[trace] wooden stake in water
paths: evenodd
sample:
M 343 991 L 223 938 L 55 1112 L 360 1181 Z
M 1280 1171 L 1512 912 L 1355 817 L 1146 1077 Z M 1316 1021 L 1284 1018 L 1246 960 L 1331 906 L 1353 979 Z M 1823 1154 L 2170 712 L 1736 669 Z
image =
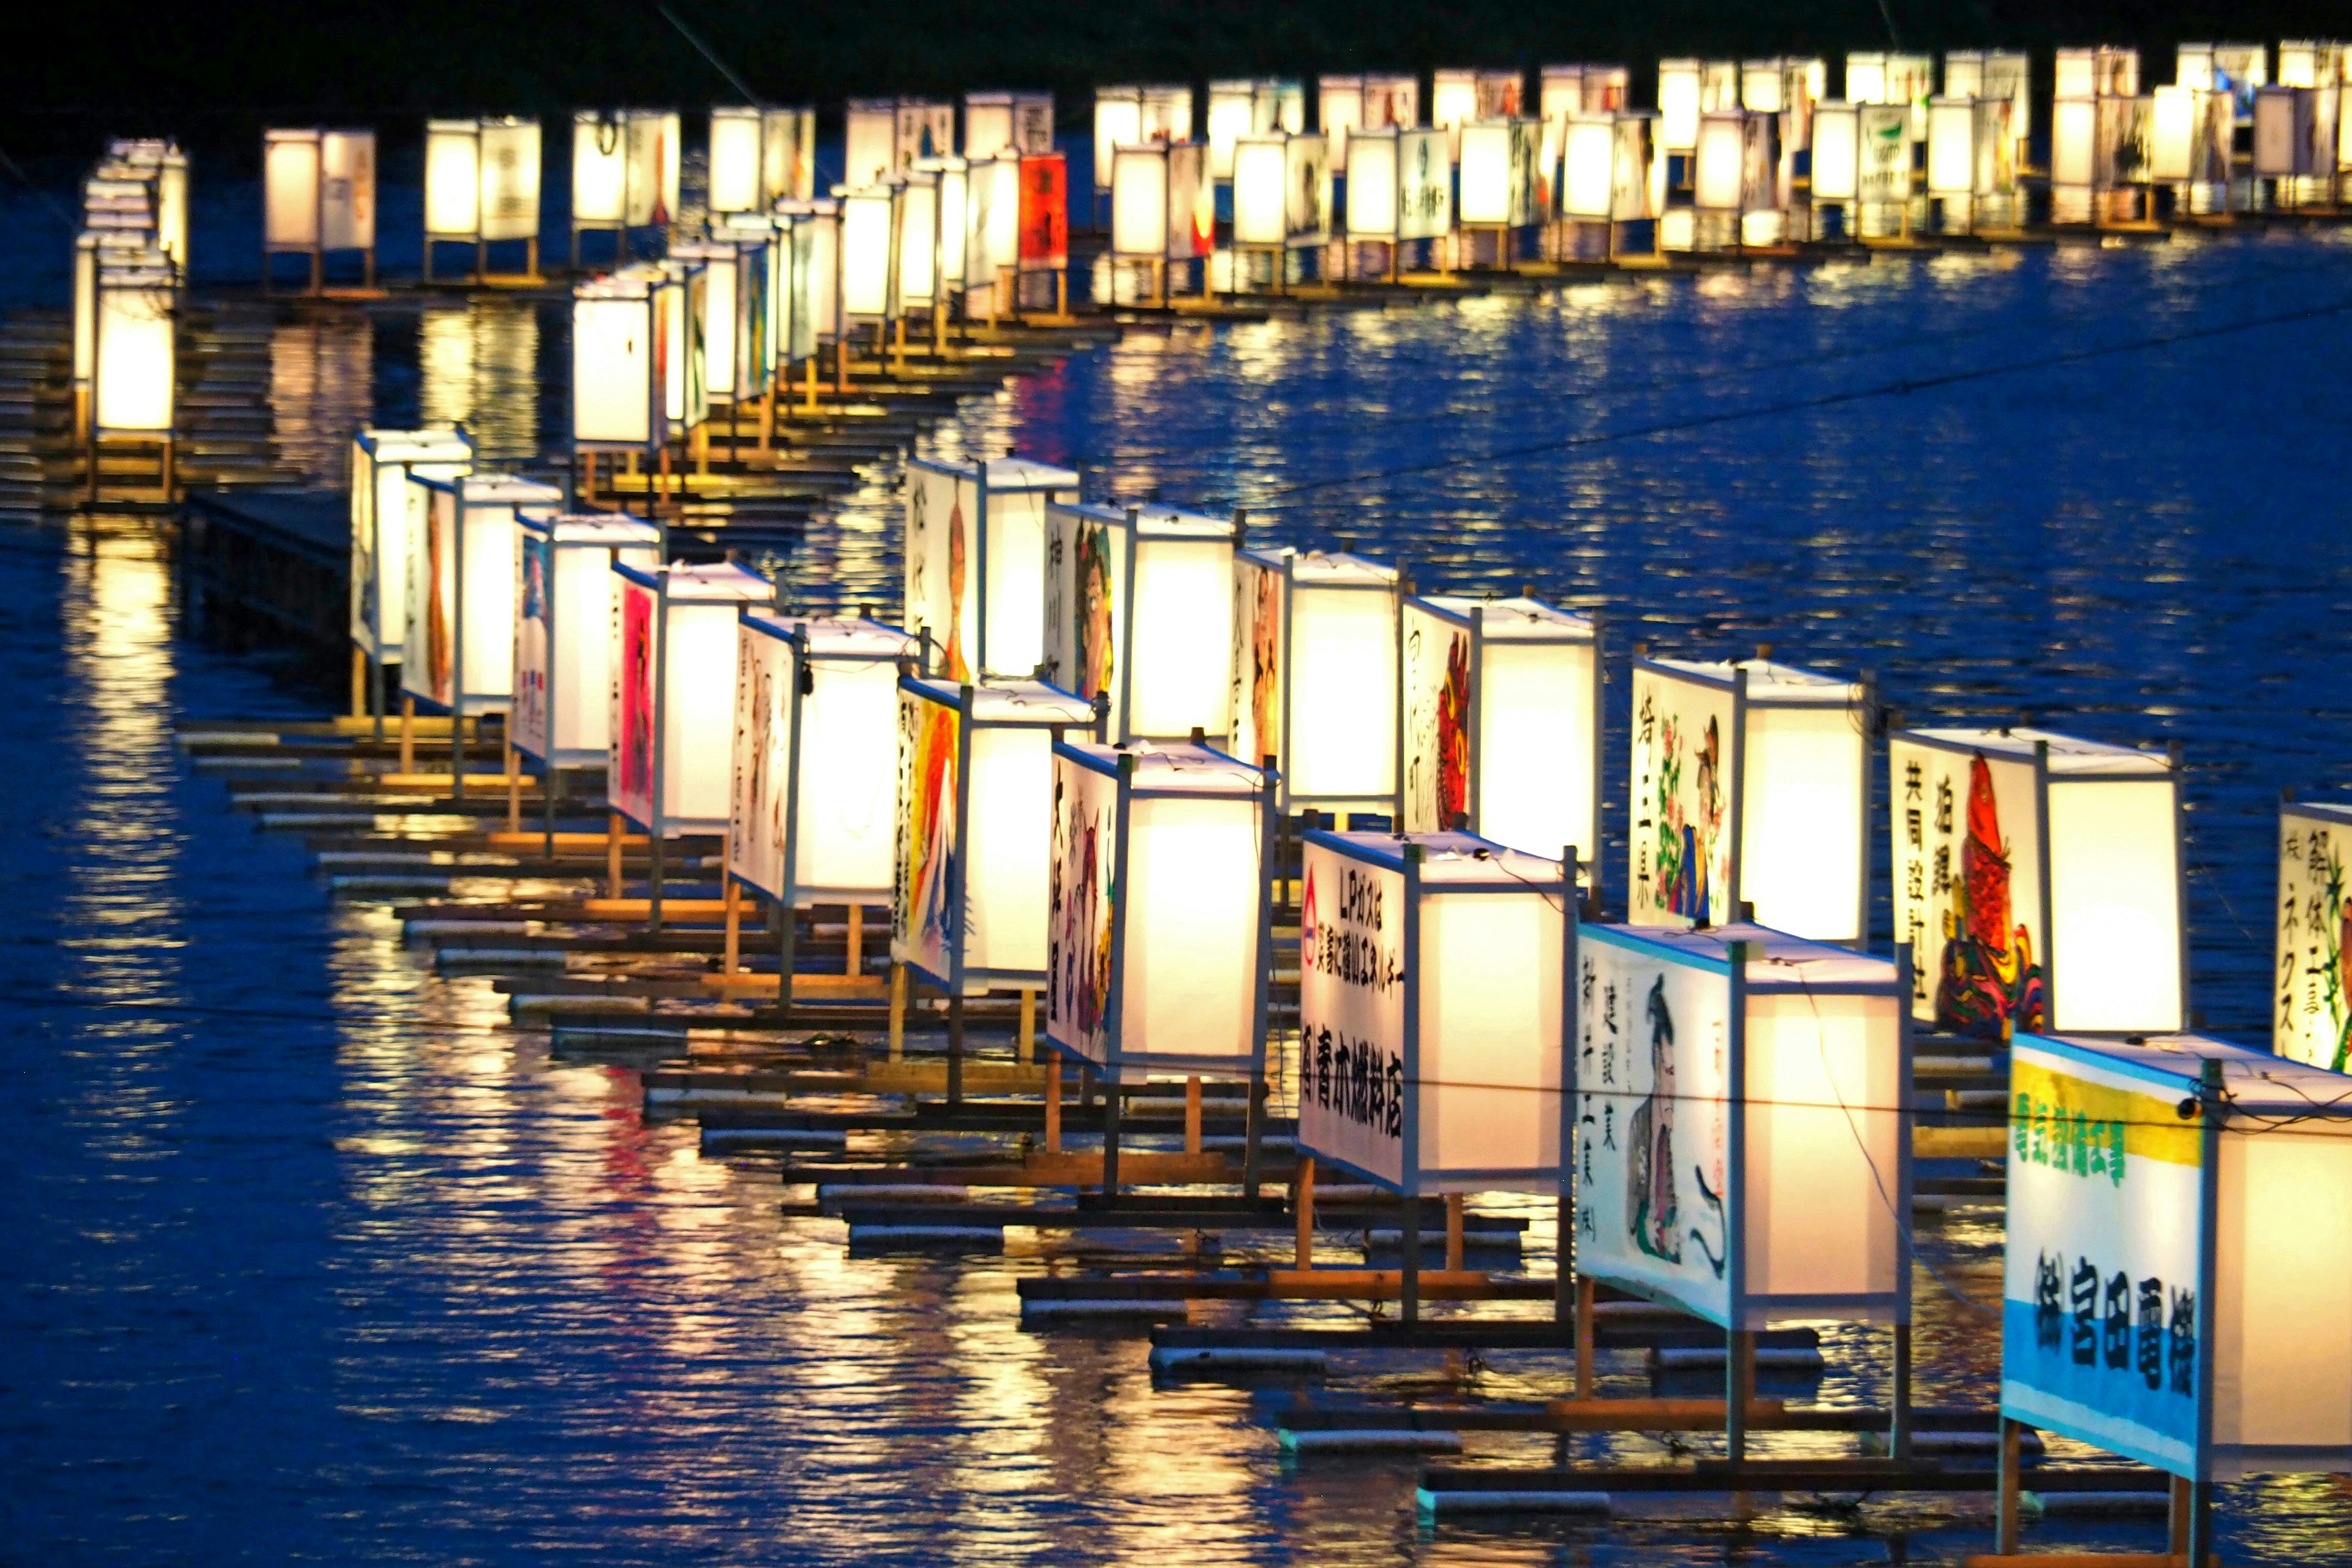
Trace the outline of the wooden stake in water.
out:
M 1184 1120 L 1184 1151 L 1189 1156 L 1202 1153 L 1202 1079 L 1196 1075 L 1186 1079 Z
M 722 832 L 720 859 L 724 926 L 722 977 L 733 977 L 739 971 L 740 917 L 740 886 L 727 868 L 731 861 L 731 832 Z
M 1045 1092 L 1045 1147 L 1047 1153 L 1059 1153 L 1062 1150 L 1062 1126 L 1061 1121 L 1063 1070 L 1060 1058 L 1057 1053 L 1048 1064 Z
M 624 820 L 618 812 L 608 813 L 607 855 L 608 862 L 608 897 L 618 900 L 623 892 Z
M 894 962 L 891 967 L 887 1016 L 887 1058 L 894 1063 L 903 1060 L 906 1011 L 908 999 L 908 973 L 905 964 Z
M 1034 1028 L 1036 991 L 1024 987 L 1020 991 L 1019 1021 L 1016 1043 L 1016 1060 L 1023 1065 L 1029 1065 L 1034 1058 Z
M 846 934 L 845 973 L 855 978 L 862 973 L 865 910 L 861 903 L 852 902 L 845 909 Z
M 1314 1156 L 1303 1155 L 1297 1159 L 1294 1204 L 1296 1228 L 1295 1266 L 1300 1272 L 1313 1268 L 1313 1247 L 1316 1166 Z
M 504 748 L 505 758 L 504 764 L 508 794 L 508 832 L 520 834 L 520 752 L 509 742 Z
M 404 693 L 402 701 L 399 743 L 399 772 L 404 774 L 413 773 L 415 766 L 415 698 Z

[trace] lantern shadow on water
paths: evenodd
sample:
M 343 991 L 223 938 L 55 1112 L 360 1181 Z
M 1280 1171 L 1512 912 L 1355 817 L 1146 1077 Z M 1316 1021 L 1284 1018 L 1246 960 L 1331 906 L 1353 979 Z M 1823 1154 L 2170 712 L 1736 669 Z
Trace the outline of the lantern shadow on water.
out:
M 2167 756 L 2023 728 L 2005 731 L 1928 730 L 1898 731 L 1888 738 L 1895 934 L 1916 952 L 1914 1013 L 1942 1029 L 1998 1039 L 2016 1030 L 2080 1033 L 2171 1032 L 2186 1022 L 2188 1006 L 2179 778 Z
M 1410 836 L 1310 830 L 1302 836 L 1298 1150 L 1407 1196 L 1474 1191 L 1556 1192 L 1562 1176 L 1565 1128 L 1563 992 L 1574 943 L 1574 916 L 1559 863 L 1456 833 Z
M 736 564 L 640 567 L 616 561 L 612 631 L 607 797 L 611 806 L 631 823 L 658 837 L 725 831 L 730 824 L 739 611 L 745 605 L 772 603 L 774 589 L 766 578 Z
M 975 994 L 995 988 L 1037 989 L 1047 981 L 1049 875 L 1051 855 L 1055 731 L 1080 731 L 1094 722 L 1093 704 L 1037 680 L 995 679 L 972 684 L 909 675 L 898 680 L 898 733 L 892 957 L 952 994 Z
M 1055 746 L 1048 906 L 1047 1038 L 1115 1083 L 1154 1071 L 1255 1079 L 1265 1066 L 1265 1018 L 1272 947 L 1268 779 L 1261 771 L 1206 747 L 1142 743 L 1129 749 L 1068 740 Z
M 405 635 L 401 664 L 402 695 L 454 714 L 506 713 L 509 709 L 515 668 L 519 513 L 526 508 L 551 512 L 562 506 L 563 492 L 557 487 L 511 475 L 481 473 L 436 479 L 412 471 L 406 482 L 423 494 L 406 541 Z
M 1069 470 L 1013 457 L 974 464 L 917 458 L 908 463 L 904 591 L 906 629 L 927 639 L 929 668 L 955 682 L 979 675 L 1032 677 L 1045 655 L 1047 506 L 1077 500 L 1079 476 Z
M 1284 813 L 1307 809 L 1396 813 L 1400 739 L 1398 714 L 1401 575 L 1396 570 L 1353 555 L 1239 550 L 1234 558 L 1233 754 L 1279 759 Z
M 1196 731 L 1222 739 L 1230 735 L 1233 689 L 1230 669 L 1235 531 L 1233 521 L 1152 503 L 1132 508 L 1056 502 L 1046 508 L 1044 673 L 1047 681 L 1090 700 L 1099 693 L 1108 696 L 1108 736 L 1118 742 L 1150 741 L 1171 745 Z
M 1907 1323 L 1910 1268 L 1904 1241 L 1910 1191 L 1909 1043 L 1899 965 L 1744 923 L 1690 932 L 1586 925 L 1578 932 L 1575 1034 L 1574 1249 L 1576 1272 L 1740 1331 L 1800 1321 Z
M 612 628 L 620 580 L 612 569 L 618 563 L 646 573 L 658 566 L 662 532 L 655 524 L 623 513 L 522 515 L 518 520 L 513 696 L 507 730 L 509 744 L 548 770 L 604 766 L 611 751 Z

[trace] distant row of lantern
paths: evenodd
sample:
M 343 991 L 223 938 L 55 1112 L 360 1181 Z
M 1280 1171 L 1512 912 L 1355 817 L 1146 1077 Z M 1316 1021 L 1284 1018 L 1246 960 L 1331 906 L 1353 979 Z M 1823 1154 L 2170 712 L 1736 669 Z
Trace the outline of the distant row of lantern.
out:
M 100 451 L 107 445 L 126 442 L 157 447 L 160 493 L 173 491 L 177 378 L 176 328 L 187 275 L 189 234 L 189 172 L 186 155 L 170 141 L 115 140 L 81 184 L 82 222 L 74 251 L 72 364 L 76 437 L 83 446 L 89 498 L 100 495 Z

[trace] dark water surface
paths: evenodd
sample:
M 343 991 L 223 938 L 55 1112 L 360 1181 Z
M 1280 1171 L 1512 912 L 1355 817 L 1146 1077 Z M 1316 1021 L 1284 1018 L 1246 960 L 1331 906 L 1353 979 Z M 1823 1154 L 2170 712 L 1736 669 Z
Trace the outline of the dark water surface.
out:
M 1152 1386 L 1140 1338 L 1019 1330 L 1013 1279 L 1150 1238 L 1043 1239 L 1015 1230 L 1001 1261 L 847 1257 L 837 1221 L 782 1217 L 773 1172 L 698 1159 L 691 1129 L 642 1122 L 633 1072 L 549 1061 L 544 1035 L 510 1029 L 487 980 L 437 976 L 402 946 L 385 905 L 332 903 L 296 843 L 259 833 L 173 744 L 177 718 L 311 712 L 317 700 L 175 637 L 167 546 L 142 524 L 103 520 L 0 535 L 0 703 L 11 716 L 0 961 L 12 1071 L 1 1110 L 0 1556 L 11 1561 L 822 1562 L 1820 1563 L 1952 1561 L 1990 1542 L 1984 1502 L 1778 1508 L 1732 1526 L 1717 1499 L 1612 1525 L 1422 1526 L 1409 1462 L 1282 1461 L 1269 1420 L 1286 1387 Z M 2216 1031 L 2263 1040 L 2275 793 L 2352 784 L 2352 708 L 2337 669 L 2352 595 L 2344 502 L 2352 251 L 2332 237 L 2279 236 L 1648 281 L 1129 339 L 969 408 L 939 447 L 1066 458 L 1107 491 L 1250 509 L 1265 537 L 1410 557 L 1425 586 L 1533 591 L 1606 616 L 1615 647 L 1720 657 L 1768 641 L 1790 661 L 1876 672 L 1905 720 L 2026 718 L 2115 742 L 2183 742 L 2189 771 L 2197 1002 Z M 277 404 L 288 461 L 330 472 L 345 415 L 468 416 L 520 458 L 547 431 L 562 312 L 503 306 L 389 313 L 287 333 Z M 1982 1402 L 1997 1375 L 1994 1329 L 1954 1296 L 1998 1297 L 1998 1213 L 1922 1222 L 1922 1400 Z M 2223 1545 L 2233 1562 L 2352 1562 L 2352 1495 L 2337 1481 L 2302 1479 L 2231 1489 Z M 894 476 L 879 473 L 787 566 L 809 603 L 895 599 Z M 1565 1388 L 1559 1363 L 1341 1362 L 1331 1388 L 1538 1398 Z M 1878 1399 L 1884 1341 L 1834 1333 L 1823 1399 Z M 2052 1523 L 2028 1543 L 2158 1550 L 2155 1525 Z M 1546 1440 L 1472 1435 L 1471 1457 L 1538 1460 Z M 1603 1364 L 1613 1393 L 1649 1389 L 1633 1358 Z M 1628 1437 L 1578 1451 L 1663 1458 L 1658 1443 Z M 1527 1264 L 1547 1273 L 1552 1232 L 1536 1214 Z M 2011 374 L 1926 384 L 1984 367 L 2057 360 Z M 1286 1245 L 1272 1234 L 1227 1239 L 1244 1257 Z

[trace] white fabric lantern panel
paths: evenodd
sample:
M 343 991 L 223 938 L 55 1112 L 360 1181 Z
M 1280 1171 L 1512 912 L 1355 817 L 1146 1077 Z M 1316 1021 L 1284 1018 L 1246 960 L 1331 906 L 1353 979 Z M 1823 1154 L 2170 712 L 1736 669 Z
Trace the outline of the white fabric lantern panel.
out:
M 886 180 L 897 166 L 898 100 L 894 99 L 851 99 L 845 105 L 843 189 L 847 192 L 859 191 Z
M 1110 253 L 1119 259 L 1159 259 L 1167 256 L 1170 240 L 1170 171 L 1166 146 L 1128 145 L 1114 150 L 1110 162 L 1111 217 Z
M 1093 134 L 1093 184 L 1097 193 L 1115 193 L 1116 153 L 1118 148 L 1142 144 L 1146 140 L 1142 131 L 1142 89 L 1135 87 L 1100 88 L 1095 92 Z M 984 147 L 975 144 L 971 149 L 973 157 L 992 156 Z
M 907 676 L 898 681 L 898 757 L 892 958 L 941 988 L 968 995 L 999 988 L 1039 989 L 1047 982 L 1055 730 L 1080 731 L 1093 722 L 1091 704 L 1034 679 L 992 680 L 972 684 Z
M 997 92 L 968 92 L 964 100 L 963 155 L 969 158 L 992 158 L 1005 153 L 1044 153 L 1053 151 L 1054 99 L 1050 93 Z M 1111 89 L 1137 91 L 1139 132 L 1140 96 L 1139 89 Z
M 159 250 L 100 252 L 95 276 L 96 293 L 92 426 L 100 435 L 169 436 L 174 428 L 176 411 L 176 326 L 179 316 L 179 273 L 166 254 Z
M 955 108 L 952 102 L 903 98 L 898 102 L 895 120 L 895 157 L 893 174 L 904 173 L 920 160 L 956 154 Z
M 1371 241 L 1397 239 L 1400 226 L 1399 132 L 1391 127 L 1349 132 L 1344 228 L 1348 239 Z
M 1811 195 L 1814 202 L 1853 202 L 1859 195 L 1859 156 L 1860 151 L 1858 109 L 1853 103 L 1827 100 L 1817 106 L 1813 116 L 1811 165 Z
M 1669 153 L 1695 153 L 1699 139 L 1702 67 L 1695 58 L 1661 60 L 1658 79 L 1658 108 L 1661 117 L 1661 150 Z
M 1560 150 L 1560 206 L 1562 216 L 1583 221 L 1610 221 L 1617 217 L 1616 188 L 1616 121 L 1612 115 L 1575 113 L 1559 122 Z
M 999 280 L 1020 266 L 1020 157 L 1008 154 L 994 159 L 971 162 L 967 169 L 966 278 L 970 288 L 977 289 Z
M 1277 757 L 1286 814 L 1301 809 L 1390 813 L 1395 810 L 1400 578 L 1397 571 L 1355 555 L 1237 550 L 1234 560 L 1233 754 L 1256 759 Z
M 1319 134 L 1286 133 L 1284 138 L 1284 184 L 1286 194 L 1285 244 L 1296 247 L 1318 247 L 1328 241 L 1332 229 L 1333 182 L 1328 163 L 1328 142 Z
M 512 701 L 507 738 L 522 753 L 550 769 L 602 766 L 609 752 L 612 637 L 616 562 L 647 572 L 657 565 L 662 533 L 655 524 L 622 513 L 520 515 L 515 534 L 518 555 Z
M 1212 177 L 1222 181 L 1234 178 L 1235 145 L 1244 138 L 1261 134 L 1272 129 L 1271 123 L 1258 124 L 1256 107 L 1256 84 L 1248 80 L 1211 81 L 1207 89 L 1206 130 Z
M 1412 74 L 1387 73 L 1367 73 L 1363 79 L 1364 89 L 1362 125 L 1369 131 L 1388 127 L 1412 129 L 1422 124 L 1419 78 Z
M 570 206 L 573 228 L 594 226 L 622 226 L 625 217 L 628 165 L 625 129 L 618 119 L 598 110 L 582 110 L 574 112 Z
M 667 436 L 667 390 L 674 351 L 668 295 L 682 287 L 655 267 L 632 267 L 607 277 L 586 279 L 573 286 L 572 441 L 577 450 L 651 451 L 660 447 Z
M 1109 736 L 1116 741 L 1176 742 L 1196 730 L 1223 740 L 1231 731 L 1231 668 L 1234 530 L 1229 520 L 1192 513 L 1154 502 L 1133 509 L 1056 502 L 1046 509 L 1044 673 L 1047 680 L 1081 697 L 1109 696 Z
M 1890 963 L 1749 924 L 1696 931 L 1585 926 L 1578 931 L 1575 1035 L 1576 1268 L 1580 1274 L 1740 1331 L 1808 1320 L 1898 1324 L 1910 1321 L 1909 1273 L 1903 1235 L 1910 1185 L 1909 1047 L 1899 971 Z
M 689 300 L 697 293 L 696 274 L 699 275 L 699 307 L 686 339 L 690 350 L 698 342 L 701 350 L 703 399 L 731 403 L 739 397 L 736 375 L 740 356 L 739 334 L 745 327 L 740 309 L 739 277 L 744 263 L 740 244 L 714 240 L 675 242 L 667 252 L 674 272 L 679 264 L 688 270 L 683 283 Z M 674 407 L 672 416 L 686 418 L 688 424 L 699 422 Z
M 1053 747 L 1053 810 L 1048 889 L 1046 1034 L 1050 1043 L 1118 1083 L 1154 1071 L 1250 1080 L 1264 1069 L 1265 980 L 1272 956 L 1270 889 L 1265 873 L 1270 824 L 1262 773 L 1213 750 L 1191 745 L 1117 747 L 1068 740 Z
M 894 202 L 890 185 L 877 184 L 845 191 L 840 196 L 840 296 L 842 314 L 856 321 L 885 321 L 896 314 L 892 256 Z
M 642 830 L 663 838 L 724 832 L 730 818 L 739 612 L 745 606 L 772 603 L 774 589 L 769 580 L 735 563 L 640 567 L 617 560 L 612 630 L 607 797 L 612 808 Z
M 375 220 L 375 136 L 373 131 L 273 130 L 264 132 L 265 247 L 270 250 L 319 251 L 373 248 Z
M 2166 756 L 2023 728 L 2004 731 L 1927 730 L 1898 731 L 1889 741 L 1895 939 L 1915 948 L 1915 1014 L 1946 1031 L 1999 1040 L 2013 1030 L 2160 1033 L 2180 1028 L 2188 1012 L 2178 777 Z
M 1544 130 L 1543 159 L 1546 171 L 1558 171 L 1563 157 L 1566 122 L 1573 116 L 1583 112 L 1582 65 L 1546 65 L 1538 71 L 1537 107 Z
M 541 182 L 541 133 L 537 121 L 501 119 L 428 121 L 425 142 L 425 239 L 484 243 L 511 239 L 535 239 L 539 229 Z
M 812 106 L 763 110 L 761 174 L 764 206 L 789 200 L 805 201 L 814 198 L 814 157 L 815 136 L 815 111 Z
M 512 475 L 487 474 L 433 479 L 411 474 L 410 482 L 424 493 L 421 524 L 409 531 L 405 584 L 406 630 L 402 662 L 402 693 L 456 715 L 508 712 L 513 690 L 518 587 L 518 513 L 526 508 L 552 512 L 563 504 L 562 489 Z
M 411 479 L 448 479 L 470 472 L 475 447 L 461 425 L 412 430 L 362 429 L 354 437 L 351 457 L 352 565 L 351 634 L 362 654 L 379 665 L 402 660 L 407 626 L 406 574 L 411 530 L 422 527 L 427 491 Z
M 780 204 L 780 218 L 789 224 L 789 270 L 785 289 L 785 315 L 780 351 L 794 363 L 813 359 L 820 344 L 836 341 L 844 330 L 840 279 L 841 203 L 829 199 Z
M 1976 116 L 1974 100 L 1969 98 L 1940 97 L 1930 102 L 1928 116 L 1927 184 L 1929 195 L 1948 200 L 1971 196 L 1976 187 Z
M 710 111 L 708 153 L 708 211 L 713 215 L 758 211 L 766 205 L 762 185 L 762 128 L 760 110 L 750 107 L 716 107 Z
M 1570 890 L 1557 861 L 1518 853 L 1468 834 L 1391 835 L 1311 830 L 1303 835 L 1298 1150 L 1406 1196 L 1482 1191 L 1559 1192 L 1563 1179 L 1566 984 L 1573 931 Z
M 1360 75 L 1324 75 L 1318 79 L 1317 130 L 1327 138 L 1332 155 L 1332 168 L 1334 174 L 1345 174 L 1347 146 L 1349 134 L 1364 126 L 1364 78 Z
M 2336 1473 L 2352 1464 L 2352 1300 L 2341 1287 L 2352 1258 L 2352 1079 L 2203 1037 L 2164 1034 L 2129 1042 L 2020 1034 L 2011 1046 L 2000 1414 L 2192 1480 L 2237 1480 L 2254 1474 Z
M 1467 69 L 1439 69 L 1433 74 L 1430 110 L 1430 125 L 1447 133 L 1447 153 L 1450 160 L 1458 161 L 1460 155 L 1459 127 L 1479 117 L 1477 72 Z
M 1600 847 L 1598 806 L 1601 725 L 1596 630 L 1591 621 L 1525 597 L 1488 601 L 1449 595 L 1406 598 L 1402 609 L 1403 740 L 1402 823 L 1408 832 L 1442 831 L 1457 826 L 1531 854 L 1573 847 L 1588 863 Z
M 900 660 L 913 657 L 915 640 L 897 628 L 865 620 L 806 619 L 744 610 L 739 622 L 728 869 L 737 879 L 795 908 L 822 903 L 866 905 L 889 902 L 893 889 L 899 732 L 898 683 Z
M 929 668 L 953 682 L 978 675 L 1030 676 L 1044 658 L 1047 571 L 1045 513 L 1050 503 L 1076 501 L 1079 476 L 1070 470 L 1012 457 L 974 465 L 920 458 L 908 464 L 904 598 L 908 631 L 928 636 Z
M 1519 227 L 1539 220 L 1532 211 L 1540 127 L 1534 121 L 1496 120 L 1468 122 L 1457 129 L 1460 154 L 1457 213 L 1460 224 Z
M 1233 195 L 1232 240 L 1238 246 L 1279 247 L 1286 244 L 1288 231 L 1289 193 L 1286 178 L 1286 137 L 1277 135 L 1239 137 L 1229 151 Z M 1212 143 L 1212 167 L 1216 156 Z
M 1194 140 L 1192 89 L 1187 84 L 1147 85 L 1141 89 L 1141 127 L 1143 139 L 1150 141 L 1187 142 Z M 1049 145 L 1029 150 L 1039 153 L 1052 150 Z
M 2352 879 L 2347 878 L 2347 861 L 2352 859 L 2352 805 L 2315 802 L 2285 804 L 2280 813 L 2278 895 L 2273 905 L 2276 928 L 2273 984 L 2273 1050 L 2278 1055 L 2339 1072 L 2352 1067 L 2352 970 L 2347 970 L 2347 933 L 2352 931 Z
M 891 183 L 896 315 L 929 311 L 940 298 L 939 237 L 940 178 L 935 173 L 912 169 Z
M 1747 116 L 1738 110 L 1703 112 L 1699 121 L 1693 177 L 1694 206 L 1703 212 L 1736 215 L 1743 211 L 1743 176 Z
M 1741 903 L 1753 904 L 1755 921 L 1813 941 L 1859 942 L 1866 933 L 1868 696 L 1865 687 L 1760 658 L 1725 664 L 1638 658 L 1633 666 L 1629 921 L 1638 926 L 1722 926 L 1738 919 Z

